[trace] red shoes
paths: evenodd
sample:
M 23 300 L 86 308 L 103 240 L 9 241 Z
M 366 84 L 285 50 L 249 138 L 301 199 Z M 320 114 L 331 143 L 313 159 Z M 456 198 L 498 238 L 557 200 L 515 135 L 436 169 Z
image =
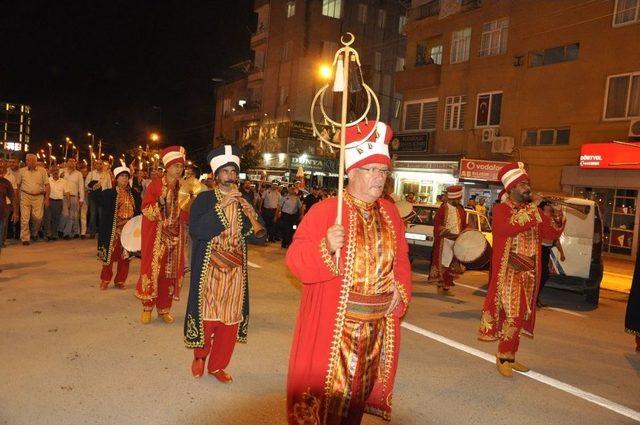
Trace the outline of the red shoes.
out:
M 102 290 L 106 290 L 108 288 L 110 281 L 106 281 L 102 280 L 100 284 L 100 289 Z
M 204 366 L 205 364 L 204 359 L 194 358 L 193 362 L 192 363 L 192 375 L 196 378 L 200 378 L 204 373 Z
M 216 378 L 219 381 L 226 384 L 232 382 L 232 377 L 222 369 L 213 372 L 209 372 L 209 374 Z

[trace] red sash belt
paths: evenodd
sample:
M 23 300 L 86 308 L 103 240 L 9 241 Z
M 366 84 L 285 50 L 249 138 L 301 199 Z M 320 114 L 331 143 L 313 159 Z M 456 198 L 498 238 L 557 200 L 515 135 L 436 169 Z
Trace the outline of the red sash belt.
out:
M 358 321 L 373 321 L 381 319 L 384 317 L 392 301 L 393 293 L 374 295 L 367 295 L 351 292 L 347 304 L 346 313 L 346 317 Z

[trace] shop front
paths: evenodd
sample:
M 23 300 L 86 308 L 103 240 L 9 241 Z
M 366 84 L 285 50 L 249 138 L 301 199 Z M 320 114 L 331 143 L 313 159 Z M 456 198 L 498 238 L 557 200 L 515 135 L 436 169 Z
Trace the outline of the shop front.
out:
M 483 198 L 489 213 L 493 205 L 498 199 L 499 194 L 504 188 L 498 177 L 499 170 L 504 166 L 509 164 L 508 162 L 494 161 L 464 158 L 460 160 L 460 169 L 459 176 L 460 182 L 465 186 L 464 203 L 468 202 L 469 198 L 474 197 L 477 201 Z
M 573 196 L 592 200 L 599 205 L 603 221 L 603 254 L 633 260 L 638 255 L 637 248 L 638 244 L 640 216 L 640 143 L 595 143 L 582 145 L 579 166 L 563 166 L 561 183 L 564 192 L 572 194 Z

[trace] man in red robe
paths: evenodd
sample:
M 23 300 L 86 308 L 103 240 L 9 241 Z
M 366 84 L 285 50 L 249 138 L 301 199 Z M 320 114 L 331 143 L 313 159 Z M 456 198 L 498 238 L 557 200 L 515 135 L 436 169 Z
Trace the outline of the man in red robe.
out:
M 536 310 L 536 301 L 540 283 L 541 269 L 541 232 L 558 238 L 562 232 L 562 227 L 558 228 L 551 218 L 541 213 L 532 198 L 529 178 L 522 163 L 515 163 L 504 166 L 498 173 L 508 195 L 505 201 L 493 206 L 493 247 L 489 286 L 483 308 L 479 332 L 479 339 L 485 341 L 499 341 L 496 357 L 496 366 L 501 376 L 512 377 L 512 370 L 524 372 L 530 370 L 514 359 L 519 347 L 521 333 L 533 338 Z
M 183 173 L 185 161 L 185 149 L 180 146 L 171 146 L 163 150 L 161 156 L 167 175 L 154 178 L 147 188 L 142 203 L 142 241 L 140 275 L 136 288 L 136 295 L 143 303 L 142 323 L 151 323 L 151 314 L 154 306 L 164 323 L 173 323 L 174 320 L 170 313 L 172 300 L 178 300 L 184 271 L 185 224 L 188 220 L 188 214 L 180 208 L 178 202 L 179 180 Z
M 295 327 L 289 367 L 287 394 L 287 415 L 289 424 L 359 424 L 365 412 L 389 419 L 393 386 L 398 360 L 400 336 L 400 321 L 407 309 L 411 293 L 411 272 L 403 222 L 394 204 L 381 198 L 391 163 L 387 144 L 391 137 L 391 130 L 385 123 L 371 123 L 347 129 L 346 168 L 350 182 L 344 196 L 341 225 L 334 223 L 338 206 L 336 196 L 319 202 L 305 216 L 287 253 L 286 261 L 289 268 L 303 283 L 301 303 Z M 339 267 L 336 264 L 336 252 L 340 253 Z
M 447 195 L 437 211 L 434 220 L 434 242 L 433 246 L 429 277 L 429 281 L 437 284 L 439 294 L 449 294 L 450 289 L 454 285 L 454 279 L 459 276 L 464 272 L 464 266 L 453 256 L 453 245 L 456 239 L 466 226 L 466 213 L 463 206 L 460 203 L 463 193 L 463 186 L 455 185 L 447 187 Z

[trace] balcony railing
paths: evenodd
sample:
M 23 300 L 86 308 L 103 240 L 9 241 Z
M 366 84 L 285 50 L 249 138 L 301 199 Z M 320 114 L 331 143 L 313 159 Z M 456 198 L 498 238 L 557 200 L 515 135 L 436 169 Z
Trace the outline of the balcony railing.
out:
M 409 10 L 409 20 L 419 20 L 438 15 L 440 11 L 440 0 L 433 0 L 425 4 Z
M 398 92 L 402 93 L 407 92 L 412 90 L 438 86 L 440 83 L 441 69 L 441 65 L 433 64 L 434 63 L 398 72 L 395 74 L 395 87 Z

